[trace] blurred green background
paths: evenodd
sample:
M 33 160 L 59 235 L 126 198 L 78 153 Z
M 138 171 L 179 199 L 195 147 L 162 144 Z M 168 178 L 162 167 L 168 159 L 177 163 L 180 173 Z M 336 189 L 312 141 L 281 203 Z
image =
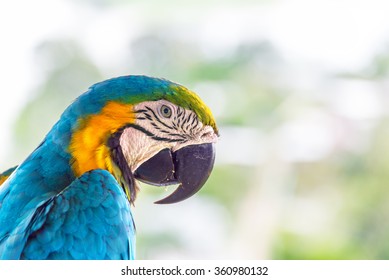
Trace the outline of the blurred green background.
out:
M 46 0 L 28 1 L 17 0 L 0 3 L 0 31 L 3 37 L 0 52 L 2 85 L 0 114 L 2 131 L 0 154 L 0 168 L 5 169 L 22 161 L 39 143 L 67 106 L 93 83 L 119 75 L 142 74 L 166 78 L 180 83 L 197 92 L 213 111 L 221 134 L 214 171 L 206 185 L 196 197 L 174 205 L 153 205 L 155 201 L 166 195 L 164 190 L 143 185 L 134 210 L 137 227 L 137 258 L 142 259 L 389 259 L 389 127 L 389 20 L 385 12 L 389 7 L 385 1 L 264 0 L 260 1 L 132 1 L 118 0 L 50 1 Z

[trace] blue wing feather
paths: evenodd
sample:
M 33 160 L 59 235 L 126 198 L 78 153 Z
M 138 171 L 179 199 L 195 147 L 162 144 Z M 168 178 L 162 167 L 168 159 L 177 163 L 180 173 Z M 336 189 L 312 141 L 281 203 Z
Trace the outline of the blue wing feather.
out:
M 121 188 L 111 174 L 104 170 L 94 170 L 84 174 L 73 182 L 59 194 L 48 199 L 37 208 L 34 213 L 30 213 L 30 217 L 24 220 L 14 232 L 8 236 L 4 252 L 2 257 L 9 258 L 34 259 L 135 259 L 135 229 L 129 203 Z

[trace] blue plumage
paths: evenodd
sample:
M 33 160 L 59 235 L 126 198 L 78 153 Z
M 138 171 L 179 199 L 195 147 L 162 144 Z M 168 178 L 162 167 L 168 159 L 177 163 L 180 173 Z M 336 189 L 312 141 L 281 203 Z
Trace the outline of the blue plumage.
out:
M 36 210 L 29 227 L 29 236 L 25 243 L 21 257 L 23 259 L 133 259 L 135 254 L 134 234 L 135 230 L 129 204 L 122 190 L 110 173 L 104 170 L 96 170 L 86 173 L 76 180 L 61 193 L 49 199 Z

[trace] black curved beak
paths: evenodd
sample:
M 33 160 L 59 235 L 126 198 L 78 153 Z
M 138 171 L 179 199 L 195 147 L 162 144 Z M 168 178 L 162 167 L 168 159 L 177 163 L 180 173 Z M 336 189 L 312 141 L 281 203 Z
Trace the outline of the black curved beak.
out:
M 175 203 L 186 199 L 198 192 L 207 180 L 213 168 L 215 157 L 215 148 L 213 143 L 205 143 L 207 144 L 190 145 L 180 149 L 173 153 L 170 149 L 164 149 L 137 168 L 134 174 L 135 178 L 149 184 L 159 186 L 165 186 L 175 184 L 179 184 L 178 188 L 169 196 L 154 203 L 165 204 Z

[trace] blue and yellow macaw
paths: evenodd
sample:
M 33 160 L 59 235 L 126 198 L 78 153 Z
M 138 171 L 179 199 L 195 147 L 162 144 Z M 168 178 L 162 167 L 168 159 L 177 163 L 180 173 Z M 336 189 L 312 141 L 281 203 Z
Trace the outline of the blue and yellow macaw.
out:
M 39 146 L 18 166 L 0 174 L 0 253 L 0 259 L 135 259 L 135 228 L 131 210 L 138 191 L 137 180 L 158 186 L 180 184 L 172 194 L 156 203 L 163 204 L 181 201 L 196 193 L 204 184 L 212 170 L 215 156 L 214 145 L 218 137 L 218 132 L 212 113 L 196 94 L 181 85 L 166 80 L 141 76 L 123 76 L 96 84 L 78 98 L 67 108 Z

